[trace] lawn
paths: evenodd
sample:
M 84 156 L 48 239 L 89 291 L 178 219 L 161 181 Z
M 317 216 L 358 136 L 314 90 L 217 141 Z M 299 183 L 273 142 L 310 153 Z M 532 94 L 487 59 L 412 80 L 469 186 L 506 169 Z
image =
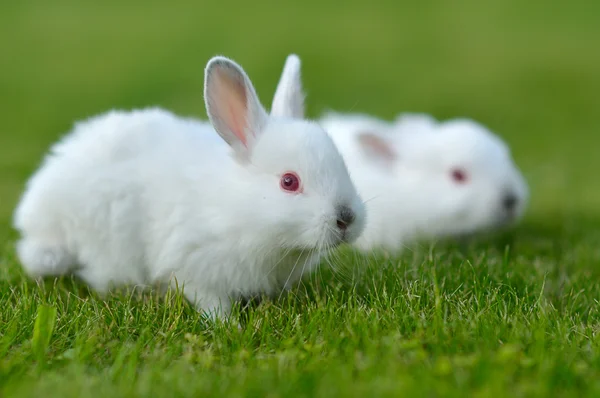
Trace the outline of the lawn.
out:
M 367 1 L 240 2 L 90 2 L 29 0 L 0 3 L 0 397 L 162 396 L 512 396 L 600 396 L 600 159 L 600 42 L 600 2 L 482 1 L 431 2 Z M 10 227 L 11 215 L 26 180 L 50 144 L 71 128 L 74 121 L 111 109 L 160 105 L 181 114 L 205 117 L 202 94 L 203 69 L 209 57 L 220 53 L 238 60 L 250 75 L 264 104 L 269 106 L 286 54 L 296 52 L 302 58 L 309 116 L 316 117 L 324 110 L 365 111 L 388 119 L 401 111 L 424 111 L 441 118 L 470 115 L 500 134 L 509 144 L 530 185 L 532 196 L 527 216 L 518 228 L 466 242 L 421 243 L 395 259 L 379 253 L 367 257 L 343 248 L 334 258 L 336 272 L 324 269 L 288 295 L 234 311 L 243 326 L 207 323 L 175 292 L 164 298 L 137 292 L 122 293 L 103 301 L 70 277 L 38 285 L 25 277 L 14 254 L 15 233 Z

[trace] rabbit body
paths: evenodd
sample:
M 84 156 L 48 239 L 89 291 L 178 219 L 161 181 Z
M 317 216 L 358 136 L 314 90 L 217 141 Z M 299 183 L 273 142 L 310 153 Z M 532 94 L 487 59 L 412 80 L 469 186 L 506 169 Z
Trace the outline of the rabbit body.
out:
M 53 147 L 40 168 L 30 180 L 15 214 L 14 223 L 23 236 L 17 246 L 18 255 L 28 274 L 37 277 L 73 273 L 101 293 L 120 285 L 177 285 L 197 308 L 213 314 L 228 314 L 231 300 L 261 294 L 271 295 L 285 289 L 316 268 L 322 255 L 340 243 L 354 240 L 362 231 L 364 208 L 348 175 L 346 167 L 333 142 L 316 124 L 295 118 L 282 112 L 267 117 L 244 71 L 231 61 L 219 56 L 207 69 L 205 96 L 212 124 L 177 116 L 165 110 L 152 108 L 128 112 L 112 111 L 77 124 L 72 132 Z M 283 189 L 282 175 L 290 170 L 301 179 L 301 190 L 290 192 Z M 340 225 L 341 208 L 346 216 Z

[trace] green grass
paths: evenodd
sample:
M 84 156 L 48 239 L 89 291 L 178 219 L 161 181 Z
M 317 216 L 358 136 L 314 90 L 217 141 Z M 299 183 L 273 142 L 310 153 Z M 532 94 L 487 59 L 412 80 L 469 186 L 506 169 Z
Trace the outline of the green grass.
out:
M 0 9 L 0 396 L 344 396 L 600 396 L 600 186 L 598 182 L 600 135 L 600 51 L 599 2 L 483 2 L 472 0 L 452 2 L 297 2 L 226 3 L 29 1 L 1 3 Z M 70 278 L 38 285 L 24 277 L 14 253 L 15 232 L 10 229 L 10 217 L 27 177 L 37 166 L 46 148 L 77 120 L 109 109 L 161 105 L 182 114 L 203 117 L 202 70 L 210 56 L 221 53 L 239 61 L 251 76 L 264 103 L 268 106 L 287 53 L 296 52 L 302 57 L 309 115 L 316 116 L 326 108 L 369 112 L 388 119 L 403 110 L 429 112 L 441 118 L 467 115 L 483 122 L 507 139 L 532 188 L 532 201 L 526 219 L 517 229 L 464 244 L 419 245 L 399 258 L 365 257 L 344 249 L 335 260 L 346 272 L 322 271 L 289 295 L 235 311 L 244 326 L 206 323 L 177 293 L 162 299 L 151 294 L 119 294 L 104 301 Z

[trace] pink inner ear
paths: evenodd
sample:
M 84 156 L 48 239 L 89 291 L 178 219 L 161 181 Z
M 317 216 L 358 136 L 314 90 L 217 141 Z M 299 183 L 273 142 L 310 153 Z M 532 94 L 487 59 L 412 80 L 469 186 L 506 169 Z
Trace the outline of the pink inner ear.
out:
M 247 141 L 245 133 L 244 124 L 236 115 L 234 106 L 230 104 L 228 109 L 230 114 L 231 122 L 232 126 L 231 127 L 232 132 L 235 134 L 245 147 L 247 147 Z
M 245 85 L 238 76 L 234 76 L 226 70 L 218 70 L 215 81 L 217 85 L 215 92 L 217 92 L 219 104 L 218 109 L 223 109 L 227 114 L 221 117 L 231 131 L 239 140 L 243 145 L 247 147 L 247 136 L 246 138 L 248 123 L 247 114 L 248 112 L 246 90 Z
M 375 154 L 379 157 L 387 160 L 392 161 L 396 159 L 396 155 L 394 151 L 387 142 L 383 139 L 372 133 L 368 132 L 359 135 L 359 141 L 362 146 L 366 149 Z

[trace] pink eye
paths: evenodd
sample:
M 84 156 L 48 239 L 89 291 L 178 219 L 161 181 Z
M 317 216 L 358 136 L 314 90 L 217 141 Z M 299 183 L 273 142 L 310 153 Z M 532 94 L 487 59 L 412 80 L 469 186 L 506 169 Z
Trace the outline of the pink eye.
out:
M 453 169 L 451 172 L 452 179 L 457 183 L 463 184 L 463 183 L 467 182 L 468 177 L 467 174 L 464 170 L 460 169 Z
M 286 172 L 288 173 L 283 174 L 281 178 L 280 183 L 281 188 L 285 191 L 292 192 L 298 192 L 300 189 L 300 179 L 295 173 L 291 172 Z

